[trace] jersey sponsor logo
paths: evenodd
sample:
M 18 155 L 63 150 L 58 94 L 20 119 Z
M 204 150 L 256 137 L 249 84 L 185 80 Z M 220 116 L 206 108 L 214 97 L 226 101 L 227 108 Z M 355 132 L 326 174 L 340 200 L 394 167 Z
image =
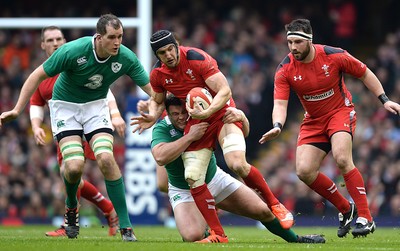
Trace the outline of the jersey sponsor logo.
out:
M 123 65 L 117 62 L 113 62 L 111 65 L 111 70 L 115 73 L 119 72 L 121 70 L 122 66 Z
M 330 89 L 330 90 L 324 93 L 315 95 L 303 95 L 304 100 L 309 101 L 318 101 L 323 100 L 330 97 L 334 94 L 334 90 L 332 89 Z
M 77 63 L 78 65 L 82 65 L 86 63 L 87 63 L 87 61 L 86 56 L 82 56 L 84 57 L 81 57 L 77 59 Z

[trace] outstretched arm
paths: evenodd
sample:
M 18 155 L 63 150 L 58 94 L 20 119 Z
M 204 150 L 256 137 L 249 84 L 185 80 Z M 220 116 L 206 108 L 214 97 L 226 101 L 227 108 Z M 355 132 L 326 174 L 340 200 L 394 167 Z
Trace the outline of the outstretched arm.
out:
M 148 114 L 143 111 L 137 111 L 141 114 L 139 116 L 135 116 L 131 118 L 132 123 L 131 121 L 130 125 L 133 126 L 137 125 L 136 126 L 133 131 L 134 134 L 137 130 L 138 131 L 140 135 L 143 131 L 149 128 L 154 125 L 165 109 L 164 101 L 165 99 L 165 93 L 160 93 L 152 92 L 152 94 L 149 101 L 148 108 L 149 112 Z
M 273 127 L 273 128 L 263 135 L 259 141 L 260 144 L 264 144 L 267 141 L 272 140 L 279 136 L 280 133 L 286 120 L 287 114 L 288 100 L 274 100 L 274 106 L 272 115 Z
M 381 83 L 374 73 L 369 69 L 367 68 L 366 72 L 365 73 L 360 79 L 365 85 L 383 104 L 385 108 L 385 109 L 394 114 L 400 115 L 400 105 L 397 103 L 390 100 L 389 99 L 386 95 L 384 91 L 383 87 Z
M 0 116 L 0 127 L 1 129 L 3 123 L 16 119 L 21 113 L 26 106 L 27 103 L 34 92 L 42 81 L 48 77 L 44 70 L 42 65 L 41 65 L 33 71 L 29 76 L 22 87 L 18 100 L 14 108 L 10 111 L 3 112 Z

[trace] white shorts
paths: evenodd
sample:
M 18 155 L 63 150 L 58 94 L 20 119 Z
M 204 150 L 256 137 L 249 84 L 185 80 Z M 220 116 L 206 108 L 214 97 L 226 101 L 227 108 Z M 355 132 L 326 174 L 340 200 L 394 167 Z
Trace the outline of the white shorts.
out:
M 52 131 L 54 136 L 64 131 L 75 130 L 83 130 L 84 134 L 87 134 L 95 130 L 102 128 L 108 128 L 112 129 L 112 125 L 109 112 L 108 103 L 107 98 L 98 100 L 86 103 L 73 103 L 64 101 L 56 100 L 49 100 L 50 115 L 51 121 L 51 125 Z
M 214 198 L 216 203 L 217 204 L 225 199 L 239 188 L 243 184 L 239 181 L 218 167 L 216 173 L 211 182 L 207 184 L 210 192 Z M 188 202 L 193 202 L 194 200 L 190 192 L 190 190 L 182 189 L 175 187 L 168 183 L 168 194 L 171 205 L 173 209 L 181 203 Z

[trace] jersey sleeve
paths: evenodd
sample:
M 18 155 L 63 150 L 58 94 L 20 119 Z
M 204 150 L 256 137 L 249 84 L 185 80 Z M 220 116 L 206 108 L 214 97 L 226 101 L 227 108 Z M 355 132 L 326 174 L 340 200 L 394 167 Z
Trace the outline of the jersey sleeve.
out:
M 171 136 L 170 137 L 169 129 L 163 121 L 157 123 L 153 129 L 152 134 L 151 148 L 152 148 L 161 143 L 165 143 L 172 142 L 173 140 Z
M 153 91 L 157 93 L 164 93 L 165 91 L 161 82 L 160 81 L 159 75 L 157 69 L 153 69 L 150 74 L 150 81 Z
M 335 61 L 339 64 L 340 69 L 344 72 L 349 74 L 357 78 L 358 78 L 362 77 L 365 73 L 367 69 L 367 66 L 356 58 L 350 54 L 346 51 L 343 53 L 337 54 L 333 54 L 335 55 L 334 57 Z
M 30 99 L 30 105 L 41 106 L 45 106 L 46 104 L 46 102 L 42 96 L 41 96 L 39 88 L 37 88 L 35 92 L 33 94 Z
M 149 83 L 149 77 L 142 64 L 138 58 L 137 58 L 136 54 L 127 48 L 123 47 L 125 52 L 126 50 L 129 55 L 131 56 L 127 57 L 132 60 L 131 66 L 128 71 L 127 74 L 134 82 L 136 85 L 140 86 L 144 86 Z
M 289 100 L 290 92 L 290 85 L 287 79 L 286 75 L 286 69 L 283 67 L 281 67 L 276 70 L 274 80 L 274 100 Z
M 69 59 L 69 48 L 67 43 L 56 50 L 43 64 L 44 71 L 45 71 L 47 75 L 51 77 L 56 75 L 62 72 L 63 71 L 70 69 L 71 67 L 70 68 L 71 63 Z

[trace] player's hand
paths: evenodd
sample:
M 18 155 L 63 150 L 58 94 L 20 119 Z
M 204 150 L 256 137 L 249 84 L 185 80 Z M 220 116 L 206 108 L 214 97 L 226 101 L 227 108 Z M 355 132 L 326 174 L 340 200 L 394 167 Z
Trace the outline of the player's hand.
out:
M 392 113 L 400 116 L 400 105 L 398 103 L 388 100 L 390 101 L 387 101 L 384 105 L 385 109 Z
M 32 128 L 32 129 L 34 136 L 35 141 L 37 145 L 44 146 L 46 144 L 45 140 L 46 136 L 45 131 L 40 127 L 35 127 L 37 128 Z
M 186 104 L 186 108 L 188 112 L 189 116 L 190 116 L 194 119 L 198 119 L 203 120 L 201 119 L 206 119 L 212 115 L 210 114 L 208 109 L 204 109 L 196 102 L 194 102 L 194 109 L 190 108 L 188 104 Z
M 202 123 L 195 124 L 191 126 L 188 133 L 187 132 L 188 137 L 191 137 L 192 141 L 194 141 L 198 140 L 202 138 L 206 131 L 209 126 L 210 125 L 206 122 L 200 122 Z
M 120 137 L 125 137 L 126 124 L 124 120 L 121 116 L 117 116 L 112 118 L 112 124 L 114 128 L 117 132 Z
M 140 112 L 144 112 L 148 113 L 149 111 L 149 100 L 139 100 L 137 103 L 137 111 Z
M 225 123 L 229 123 L 240 122 L 244 121 L 244 113 L 240 110 L 236 108 L 232 107 L 228 107 L 226 110 L 226 111 L 222 120 Z
M 281 134 L 281 129 L 277 127 L 275 127 L 273 128 L 263 135 L 262 136 L 260 140 L 259 141 L 260 144 L 264 144 L 266 142 L 274 139 L 279 136 L 280 132 Z
M 14 120 L 18 117 L 19 113 L 13 110 L 10 111 L 7 111 L 2 113 L 0 116 L 0 128 L 6 123 L 10 121 Z
M 149 114 L 143 113 L 145 112 L 140 112 L 140 116 L 133 116 L 131 119 L 132 122 L 129 124 L 132 126 L 136 126 L 132 132 L 135 133 L 137 130 L 140 135 L 144 130 L 145 130 L 149 128 L 155 124 L 157 119 L 153 116 Z

